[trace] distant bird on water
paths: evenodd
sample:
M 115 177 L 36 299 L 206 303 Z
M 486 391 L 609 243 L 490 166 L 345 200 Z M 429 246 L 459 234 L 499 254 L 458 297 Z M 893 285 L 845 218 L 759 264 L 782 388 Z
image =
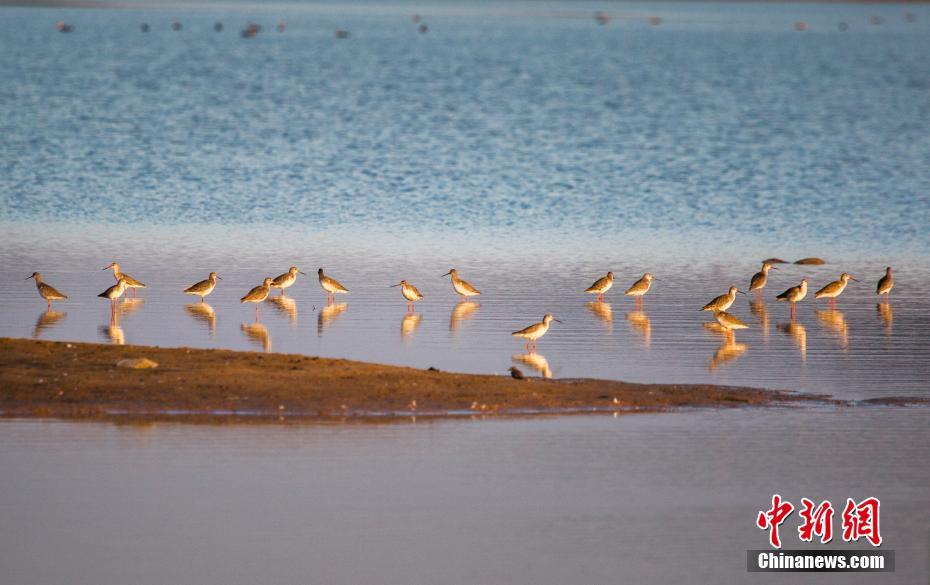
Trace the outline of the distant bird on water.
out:
M 284 295 L 285 289 L 293 285 L 296 281 L 298 272 L 300 274 L 306 275 L 307 274 L 301 271 L 295 266 L 291 266 L 287 272 L 278 276 L 272 280 L 271 287 L 281 289 L 281 295 Z
M 343 285 L 333 278 L 325 275 L 323 269 L 319 267 L 318 272 L 318 277 L 320 285 L 327 294 L 327 304 L 331 304 L 335 303 L 335 297 L 336 293 L 345 294 L 349 292 Z
M 115 312 L 116 305 L 115 304 L 117 299 L 121 297 L 129 286 L 125 276 L 119 278 L 116 284 L 108 288 L 97 296 L 110 300 L 111 304 L 111 309 Z
M 612 287 L 614 279 L 613 272 L 609 271 L 605 276 L 600 278 L 584 291 L 586 293 L 593 294 L 597 294 L 597 302 L 603 302 L 603 295 Z
M 136 296 L 136 289 L 141 288 L 146 288 L 146 285 L 129 275 L 122 272 L 118 263 L 114 261 L 109 265 L 103 268 L 102 270 L 113 269 L 115 279 L 118 281 L 122 278 L 125 282 L 126 288 L 132 289 L 134 299 Z
M 535 350 L 538 344 L 538 339 L 546 334 L 552 321 L 562 323 L 551 314 L 547 313 L 541 322 L 537 323 L 518 331 L 511 333 L 512 336 L 522 338 L 527 340 L 525 347 L 528 351 Z
M 266 277 L 261 285 L 253 288 L 243 297 L 240 299 L 240 303 L 250 302 L 255 304 L 255 309 L 256 321 L 258 318 L 259 313 L 258 308 L 258 304 L 266 300 L 270 292 L 273 280 L 272 278 L 268 278 Z
M 634 299 L 634 303 L 638 300 L 642 307 L 643 297 L 649 290 L 653 280 L 658 280 L 651 273 L 646 273 L 629 288 L 625 292 L 625 296 L 632 296 Z
M 728 291 L 728 292 L 713 299 L 708 303 L 702 307 L 702 311 L 722 312 L 727 310 L 735 301 L 737 293 L 741 294 L 745 294 L 735 286 L 731 286 Z
M 424 297 L 416 287 L 405 280 L 401 280 L 398 284 L 391 285 L 391 288 L 400 286 L 402 295 L 406 300 L 407 311 L 412 313 L 414 310 L 414 303 Z
M 789 302 L 791 305 L 791 314 L 792 320 L 795 316 L 795 305 L 806 297 L 808 290 L 808 278 L 803 278 L 799 285 L 790 288 L 776 296 L 777 300 Z
M 37 272 L 35 272 L 24 280 L 34 279 L 38 291 L 41 297 L 47 301 L 47 307 L 50 312 L 52 305 L 52 301 L 59 301 L 67 299 L 68 297 L 50 285 L 43 282 L 41 274 Z
M 512 367 L 508 368 L 512 378 L 516 380 L 524 380 L 525 378 L 523 372 L 513 365 Z
M 894 283 L 892 269 L 891 267 L 886 267 L 886 273 L 878 282 L 876 289 L 876 295 L 887 295 L 890 300 L 890 291 L 894 288 Z
M 829 283 L 815 293 L 815 299 L 827 298 L 829 303 L 835 303 L 835 299 L 843 293 L 849 281 L 852 280 L 858 282 L 858 280 L 854 278 L 849 274 L 844 272 L 840 276 L 839 280 Z
M 183 290 L 184 293 L 194 296 L 198 296 L 201 298 L 201 302 L 204 302 L 204 297 L 212 293 L 216 285 L 216 279 L 223 280 L 219 277 L 218 277 L 216 272 L 210 272 L 209 277 L 205 280 L 200 281 Z
M 441 277 L 450 276 L 453 288 L 456 294 L 460 296 L 460 300 L 464 300 L 472 296 L 476 296 L 481 294 L 481 292 L 465 280 L 459 278 L 456 268 L 452 268 Z
M 749 292 L 757 291 L 761 294 L 767 283 L 768 278 L 768 274 L 771 269 L 778 269 L 768 262 L 763 262 L 760 271 L 752 276 L 749 287 Z
M 741 329 L 747 329 L 749 326 L 745 323 L 735 316 L 724 311 L 717 311 L 714 315 L 716 320 L 722 327 L 728 331 L 731 331 Z

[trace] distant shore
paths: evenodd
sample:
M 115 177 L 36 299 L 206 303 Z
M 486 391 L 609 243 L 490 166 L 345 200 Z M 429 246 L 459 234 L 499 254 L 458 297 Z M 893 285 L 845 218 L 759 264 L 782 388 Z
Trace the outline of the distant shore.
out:
M 557 380 L 530 379 L 518 381 L 507 376 L 461 374 L 298 355 L 178 348 L 110 345 L 0 338 L 0 412 L 6 417 L 107 418 L 119 417 L 174 418 L 196 417 L 301 418 L 355 417 L 503 415 L 654 411 L 686 407 L 762 406 L 788 402 L 824 400 L 816 396 L 747 388 L 706 385 L 635 384 L 593 379 Z M 118 367 L 117 362 L 141 358 L 157 361 L 158 367 L 147 370 Z

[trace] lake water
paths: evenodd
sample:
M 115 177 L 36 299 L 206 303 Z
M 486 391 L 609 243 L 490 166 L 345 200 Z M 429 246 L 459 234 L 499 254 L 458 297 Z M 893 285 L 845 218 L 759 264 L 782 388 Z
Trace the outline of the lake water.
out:
M 930 11 L 923 5 L 640 3 L 293 4 L 206 3 L 149 10 L 0 8 L 0 335 L 47 339 L 296 352 L 457 371 L 503 374 L 514 363 L 532 375 L 599 377 L 644 382 L 710 382 L 824 393 L 846 399 L 928 396 L 930 357 Z M 793 500 L 881 497 L 886 546 L 897 551 L 897 571 L 881 581 L 910 584 L 927 580 L 930 427 L 927 408 L 802 408 L 605 417 L 440 421 L 390 425 L 186 426 L 0 422 L 0 580 L 4 583 L 608 583 L 744 583 L 746 550 L 767 543 L 752 521 L 776 491 Z M 763 301 L 741 296 L 731 311 L 751 325 L 731 343 L 711 329 L 699 307 L 733 283 L 745 287 L 763 258 L 825 257 L 825 266 L 784 265 L 772 275 Z M 807 276 L 815 290 L 845 270 L 856 276 L 834 312 L 810 298 L 799 305 L 796 322 L 773 296 Z M 265 304 L 258 324 L 239 296 L 294 263 L 306 271 L 284 300 Z M 114 260 L 150 286 L 111 317 L 107 302 L 94 296 L 114 282 L 101 268 Z M 508 334 L 550 311 L 560 318 L 532 358 Z M 441 274 L 453 267 L 484 292 L 478 304 L 460 306 Z M 36 269 L 71 298 L 48 313 L 27 276 Z M 327 310 L 313 274 L 320 265 L 352 291 Z M 206 308 L 179 291 L 213 270 L 223 278 Z M 620 292 L 647 270 L 659 277 L 639 313 Z M 895 266 L 897 283 L 890 304 L 878 305 L 873 286 L 887 265 Z M 394 284 L 405 277 L 427 296 L 409 318 Z M 609 269 L 618 280 L 602 306 L 581 291 Z M 874 583 L 872 575 L 806 575 L 805 583 Z M 237 34 L 251 19 L 266 28 L 253 39 Z M 54 31 L 60 18 L 75 25 L 72 35 Z M 594 23 L 596 9 L 612 14 L 609 26 Z M 419 34 L 412 13 L 420 13 L 430 32 Z M 783 582 L 774 575 L 753 574 L 751 582 Z
M 577 583 L 779 583 L 912 584 L 925 582 L 930 564 L 927 525 L 930 446 L 925 409 L 870 407 L 854 409 L 748 409 L 648 415 L 403 423 L 391 425 L 284 425 L 208 426 L 173 424 L 119 425 L 33 421 L 0 423 L 0 570 L 5 584 L 216 583 L 552 584 Z M 801 580 L 746 571 L 746 550 L 766 548 L 768 535 L 754 526 L 757 511 L 767 509 L 773 492 L 798 505 L 802 497 L 831 500 L 838 509 L 834 531 L 846 499 L 880 498 L 883 547 L 896 552 L 896 573 L 805 574 Z M 781 534 L 786 548 L 799 548 L 797 511 L 784 523 Z M 868 543 L 844 544 L 837 535 L 833 543 L 813 548 L 872 548 Z

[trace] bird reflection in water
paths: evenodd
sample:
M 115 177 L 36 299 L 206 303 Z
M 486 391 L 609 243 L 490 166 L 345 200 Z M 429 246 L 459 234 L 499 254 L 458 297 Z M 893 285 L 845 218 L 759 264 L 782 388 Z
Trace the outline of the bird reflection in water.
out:
M 117 311 L 119 315 L 124 316 L 130 315 L 141 309 L 145 301 L 143 298 L 134 298 L 124 297 L 117 305 Z
M 749 302 L 751 314 L 757 318 L 761 326 L 763 340 L 768 341 L 770 322 L 767 308 L 763 300 L 753 301 Z
M 196 320 L 206 325 L 211 336 L 215 333 L 216 321 L 215 311 L 211 305 L 202 301 L 201 302 L 186 304 L 184 307 L 187 313 Z
M 612 307 L 610 303 L 599 301 L 594 301 L 590 302 L 586 302 L 585 306 L 604 326 L 608 332 L 612 332 L 613 322 Z
M 835 334 L 842 348 L 848 348 L 848 326 L 844 315 L 839 309 L 828 309 L 826 310 L 820 310 L 816 311 L 816 315 L 826 328 Z
M 461 301 L 454 305 L 450 315 L 449 330 L 454 333 L 461 327 L 463 323 L 473 317 L 480 307 L 480 303 L 468 301 Z
M 334 303 L 332 304 L 328 304 L 319 310 L 317 322 L 318 336 L 322 336 L 324 329 L 333 324 L 340 315 L 347 310 L 347 303 Z
M 748 349 L 748 345 L 743 343 L 736 342 L 734 333 L 725 329 L 718 324 L 718 326 L 723 333 L 719 333 L 725 338 L 713 355 L 708 365 L 709 371 L 713 372 L 722 365 L 726 363 L 734 360 L 745 353 Z
M 109 325 L 105 326 L 100 326 L 99 330 L 102 336 L 113 344 L 118 345 L 125 345 L 125 335 L 123 330 L 119 323 L 121 311 L 112 311 L 111 314 Z
M 422 319 L 422 314 L 409 313 L 403 318 L 401 324 L 401 336 L 402 340 L 409 341 L 418 327 Z
M 643 311 L 626 312 L 626 318 L 629 323 L 631 331 L 640 335 L 644 347 L 648 349 L 651 344 L 651 323 L 647 314 Z
M 39 314 L 35 326 L 33 333 L 33 338 L 38 338 L 45 330 L 53 328 L 53 327 L 68 316 L 66 312 L 52 310 L 48 310 Z
M 242 323 L 240 327 L 241 331 L 249 338 L 249 340 L 261 346 L 263 351 L 266 353 L 270 352 L 272 345 L 268 330 L 261 322 L 254 322 L 252 323 Z
M 547 379 L 552 378 L 552 372 L 548 361 L 543 355 L 533 352 L 535 353 L 529 353 L 517 354 L 512 356 L 512 361 L 525 364 L 539 373 L 542 377 Z
M 893 317 L 893 310 L 890 301 L 888 302 L 878 303 L 876 306 L 878 314 L 879 314 L 883 321 L 886 334 L 890 335 L 892 333 Z
M 806 328 L 795 320 L 788 323 L 782 323 L 778 325 L 778 329 L 792 338 L 799 349 L 802 360 L 802 362 L 806 362 L 807 342 L 807 337 Z
M 284 315 L 288 318 L 292 325 L 297 325 L 297 321 L 298 313 L 296 300 L 283 294 L 283 288 L 282 290 L 282 294 L 276 296 L 270 295 L 268 296 L 267 301 L 280 313 Z

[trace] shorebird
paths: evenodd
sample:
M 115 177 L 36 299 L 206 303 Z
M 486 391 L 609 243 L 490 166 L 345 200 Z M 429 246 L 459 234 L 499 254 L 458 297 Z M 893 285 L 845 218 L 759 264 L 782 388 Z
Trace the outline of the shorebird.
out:
M 887 295 L 889 300 L 891 291 L 894 286 L 893 276 L 891 267 L 886 267 L 886 273 L 878 282 L 876 289 L 876 295 Z
M 514 366 L 511 366 L 508 371 L 510 372 L 512 378 L 516 380 L 524 380 L 525 377 L 521 370 Z
M 455 293 L 459 295 L 461 300 L 466 300 L 468 297 L 480 295 L 482 293 L 465 280 L 460 279 L 456 269 L 452 268 L 441 277 L 451 276 L 451 280 Z
M 634 297 L 634 307 L 637 299 L 642 307 L 643 297 L 650 289 L 652 281 L 657 279 L 649 273 L 646 273 L 629 288 L 625 291 L 625 295 Z
M 277 278 L 272 279 L 271 288 L 277 288 L 281 290 L 281 295 L 283 295 L 285 289 L 291 286 L 295 283 L 298 273 L 305 275 L 307 274 L 298 270 L 297 266 L 291 266 L 287 272 L 276 277 Z
M 259 315 L 258 304 L 266 300 L 272 287 L 273 279 L 265 277 L 263 284 L 253 288 L 243 297 L 240 299 L 240 303 L 250 302 L 255 304 L 255 315 L 257 320 Z
M 849 274 L 844 272 L 840 276 L 839 280 L 829 283 L 815 293 L 815 299 L 823 298 L 827 298 L 829 303 L 835 304 L 835 300 L 845 289 L 850 279 L 857 282 L 859 281 Z
M 795 304 L 806 297 L 808 290 L 808 280 L 805 278 L 801 280 L 799 285 L 790 288 L 777 296 L 776 299 L 780 301 L 788 301 L 791 305 L 791 318 L 795 318 Z
M 531 344 L 534 351 L 538 343 L 538 339 L 546 334 L 552 321 L 562 323 L 551 314 L 547 313 L 541 322 L 537 323 L 518 331 L 511 333 L 512 336 L 527 339 L 525 346 L 528 352 L 531 351 Z
M 146 288 L 146 285 L 129 275 L 122 272 L 118 263 L 114 261 L 109 265 L 103 268 L 102 270 L 113 269 L 115 279 L 118 281 L 122 278 L 126 281 L 125 286 L 131 289 L 135 298 L 137 288 Z
M 747 329 L 749 326 L 745 323 L 735 316 L 722 310 L 714 312 L 714 315 L 716 320 L 722 327 L 728 331 L 743 329 Z
M 401 280 L 398 284 L 391 285 L 391 288 L 400 286 L 403 297 L 406 299 L 407 311 L 412 313 L 414 310 L 414 303 L 423 298 L 423 296 L 416 287 L 405 280 Z
M 38 291 L 41 297 L 47 301 L 47 307 L 49 311 L 51 311 L 52 305 L 52 301 L 58 301 L 67 299 L 68 297 L 50 285 L 43 282 L 41 274 L 37 272 L 35 272 L 24 280 L 34 279 Z
M 111 303 L 111 310 L 115 313 L 116 300 L 122 296 L 126 290 L 128 286 L 125 276 L 119 279 L 116 284 L 108 288 L 97 296 L 109 299 Z
M 727 310 L 735 301 L 737 293 L 741 294 L 745 294 L 735 286 L 731 286 L 727 293 L 716 297 L 707 304 L 703 306 L 702 311 L 722 312 Z
M 216 272 L 210 272 L 209 277 L 206 279 L 198 282 L 183 290 L 184 293 L 194 296 L 198 296 L 201 298 L 201 302 L 204 302 L 204 297 L 212 293 L 216 285 L 216 279 L 223 280 L 219 277 L 218 277 Z
M 768 262 L 763 262 L 760 271 L 752 276 L 749 287 L 749 292 L 758 291 L 760 295 L 767 283 L 768 274 L 771 269 L 778 269 Z
M 605 276 L 600 278 L 584 291 L 586 293 L 597 294 L 597 301 L 602 303 L 604 294 L 612 287 L 614 278 L 612 271 L 609 271 Z
M 325 275 L 323 269 L 319 267 L 318 272 L 318 277 L 320 285 L 327 294 L 327 304 L 335 304 L 335 296 L 337 293 L 344 294 L 349 291 L 343 285 L 333 278 Z

